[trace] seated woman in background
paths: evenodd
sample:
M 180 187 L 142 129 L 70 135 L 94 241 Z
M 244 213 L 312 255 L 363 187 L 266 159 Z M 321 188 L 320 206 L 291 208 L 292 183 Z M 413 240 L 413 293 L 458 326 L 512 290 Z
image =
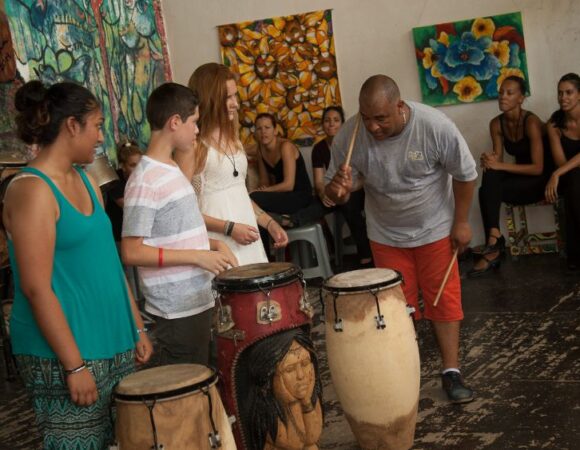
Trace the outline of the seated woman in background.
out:
M 501 234 L 499 226 L 500 207 L 502 202 L 521 205 L 534 203 L 544 199 L 544 188 L 547 178 L 544 174 L 544 148 L 542 138 L 543 122 L 533 113 L 522 108 L 525 97 L 526 85 L 522 77 L 510 76 L 503 81 L 499 89 L 499 108 L 502 113 L 491 120 L 490 127 L 493 149 L 492 153 L 483 153 L 480 160 L 483 171 L 482 185 L 479 190 L 480 208 L 487 240 L 486 244 L 473 268 L 468 274 L 472 277 L 477 276 L 499 267 L 501 255 L 505 248 L 505 239 Z M 503 150 L 515 158 L 515 162 L 503 162 Z
M 131 141 L 127 141 L 118 145 L 117 150 L 117 156 L 120 167 L 116 170 L 119 180 L 113 186 L 107 194 L 106 211 L 112 224 L 113 230 L 113 234 L 115 241 L 120 243 L 122 226 L 124 201 L 124 192 L 127 181 L 129 177 L 140 160 L 142 155 L 142 152 L 136 143 Z
M 256 130 L 255 135 L 257 141 L 256 145 L 260 178 L 260 187 L 249 195 L 254 202 L 265 211 L 280 214 L 292 214 L 309 205 L 312 199 L 312 186 L 306 168 L 304 160 L 299 150 L 292 142 L 277 135 L 276 127 L 277 123 L 275 117 L 268 113 L 262 113 L 257 116 L 255 123 Z M 266 250 L 268 246 L 268 240 L 262 237 Z
M 553 113 L 547 125 L 547 131 L 554 161 L 557 168 L 552 174 L 545 188 L 546 199 L 551 202 L 556 202 L 559 192 L 563 194 L 565 207 L 565 221 L 567 262 L 569 270 L 578 270 L 580 266 L 580 77 L 575 73 L 570 73 L 563 76 L 558 83 L 558 101 L 561 108 Z
M 324 206 L 330 209 L 336 205 L 326 196 L 324 188 L 325 184 L 324 180 L 324 176 L 329 164 L 331 156 L 330 147 L 334 137 L 337 134 L 345 119 L 343 109 L 338 106 L 330 106 L 323 111 L 322 124 L 326 137 L 317 143 L 313 148 L 312 155 L 313 175 L 316 194 Z M 366 222 L 363 215 L 365 196 L 364 189 L 362 188 L 352 192 L 348 202 L 339 206 L 339 210 L 345 219 L 348 225 L 357 248 L 357 252 L 359 256 L 359 261 L 361 265 L 369 265 L 372 261 L 370 246 L 366 230 Z

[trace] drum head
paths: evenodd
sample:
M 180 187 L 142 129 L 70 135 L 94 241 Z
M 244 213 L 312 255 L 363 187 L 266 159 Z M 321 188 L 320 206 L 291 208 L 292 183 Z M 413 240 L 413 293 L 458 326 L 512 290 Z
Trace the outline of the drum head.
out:
M 366 291 L 374 289 L 388 288 L 396 286 L 402 282 L 402 275 L 395 270 L 382 268 L 372 268 L 352 271 L 338 274 L 326 280 L 323 285 L 323 289 L 336 293 L 348 293 Z
M 262 263 L 245 265 L 233 268 L 223 272 L 214 278 L 213 283 L 213 288 L 221 292 L 250 292 L 259 290 L 261 288 L 270 288 L 283 285 L 296 280 L 297 278 L 301 277 L 302 273 L 298 266 L 291 263 L 278 263 Z
M 197 389 L 197 385 L 215 377 L 214 372 L 206 366 L 194 364 L 177 364 L 172 365 L 157 367 L 136 372 L 122 379 L 117 386 L 116 393 L 120 397 L 138 397 L 140 398 L 148 396 L 156 397 L 161 393 L 163 397 L 174 396 L 178 391 L 186 392 L 190 392 Z

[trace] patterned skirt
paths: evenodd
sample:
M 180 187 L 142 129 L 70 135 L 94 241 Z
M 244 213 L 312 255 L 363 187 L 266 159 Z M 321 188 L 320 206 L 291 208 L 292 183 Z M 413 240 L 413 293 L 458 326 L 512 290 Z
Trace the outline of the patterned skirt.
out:
M 104 450 L 113 441 L 114 429 L 114 419 L 111 406 L 113 389 L 120 380 L 135 370 L 134 350 L 130 350 L 116 355 L 115 358 L 85 361 L 95 380 L 98 392 L 98 400 L 90 406 L 78 406 L 72 403 L 62 367 L 58 360 L 27 355 L 15 355 L 21 376 L 30 395 L 38 426 L 43 438 L 43 450 Z

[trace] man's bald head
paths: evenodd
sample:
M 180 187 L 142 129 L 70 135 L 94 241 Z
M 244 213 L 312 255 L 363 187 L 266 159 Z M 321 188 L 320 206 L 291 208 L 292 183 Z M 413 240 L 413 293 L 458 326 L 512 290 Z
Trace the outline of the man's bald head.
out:
M 360 103 L 367 103 L 385 99 L 390 103 L 397 102 L 400 98 L 400 92 L 395 80 L 385 75 L 379 74 L 369 77 L 363 84 L 360 91 L 359 100 Z

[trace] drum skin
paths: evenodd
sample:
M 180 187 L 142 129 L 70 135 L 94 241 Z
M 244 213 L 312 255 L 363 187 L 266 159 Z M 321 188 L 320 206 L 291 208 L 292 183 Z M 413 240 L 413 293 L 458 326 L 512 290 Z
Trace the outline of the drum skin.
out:
M 352 431 L 363 449 L 409 449 L 413 444 L 417 416 L 420 384 L 420 367 L 419 354 L 414 326 L 408 311 L 406 301 L 399 283 L 393 286 L 374 289 L 386 324 L 385 329 L 377 329 L 376 317 L 377 311 L 375 296 L 363 287 L 360 292 L 337 292 L 340 288 L 327 286 L 333 282 L 331 277 L 323 288 L 326 322 L 325 328 L 328 362 L 334 387 Z M 365 281 L 365 275 L 355 272 L 367 272 L 366 276 L 379 274 L 378 269 L 368 269 L 353 272 L 352 280 Z M 337 316 L 342 319 L 343 331 L 338 332 L 334 330 L 335 318 L 334 301 L 336 305 Z M 351 284 L 347 289 L 353 289 Z
M 117 413 L 116 422 L 116 434 L 120 450 L 140 450 L 153 448 L 154 442 L 149 410 L 141 396 L 151 397 L 146 402 L 151 405 L 154 396 L 177 390 L 187 391 L 168 398 L 156 399 L 153 409 L 158 445 L 163 445 L 165 449 L 204 450 L 211 448 L 208 437 L 212 430 L 209 412 L 209 403 L 201 388 L 196 388 L 195 384 L 212 379 L 212 371 L 204 366 L 192 364 L 179 364 L 153 368 L 134 373 L 123 379 L 116 388 L 115 397 Z M 228 419 L 215 384 L 215 379 L 209 385 L 209 394 L 211 398 L 213 419 L 222 443 L 220 450 L 235 450 L 236 446 Z M 132 401 L 126 398 L 132 396 L 136 397 Z M 121 400 L 118 395 L 125 396 Z
M 220 304 L 216 307 L 218 316 L 221 308 L 228 308 L 234 327 L 224 332 L 217 332 L 219 387 L 226 410 L 229 415 L 235 415 L 238 420 L 232 425 L 238 448 L 246 448 L 240 424 L 241 419 L 237 402 L 238 389 L 243 392 L 245 387 L 236 385 L 236 372 L 238 361 L 243 351 L 260 340 L 282 331 L 311 324 L 311 318 L 306 310 L 300 309 L 304 294 L 300 270 L 294 265 L 287 263 L 262 263 L 242 266 L 224 272 L 214 279 L 214 287 L 219 293 Z M 261 304 L 262 306 L 267 298 L 266 292 L 270 292 L 270 299 L 279 306 L 281 314 L 279 319 L 269 322 L 257 320 Z M 259 289 L 251 280 L 264 280 Z M 280 273 L 290 274 L 279 279 L 274 274 Z M 268 277 L 272 279 L 270 287 L 266 287 Z M 243 336 L 238 338 L 232 336 Z

